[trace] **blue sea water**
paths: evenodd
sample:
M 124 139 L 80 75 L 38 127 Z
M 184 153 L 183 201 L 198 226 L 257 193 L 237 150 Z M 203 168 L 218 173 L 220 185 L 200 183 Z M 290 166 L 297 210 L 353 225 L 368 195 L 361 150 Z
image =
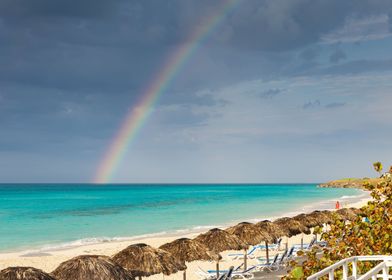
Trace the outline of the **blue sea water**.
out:
M 322 189 L 313 184 L 281 184 L 213 185 L 209 184 L 189 185 L 107 185 L 72 184 L 0 184 L 0 251 L 12 251 L 51 246 L 68 246 L 91 242 L 102 242 L 114 239 L 158 233 L 185 232 L 205 227 L 220 226 L 243 220 L 262 219 L 317 208 L 332 208 L 336 200 L 349 200 L 361 196 L 363 192 L 353 189 Z

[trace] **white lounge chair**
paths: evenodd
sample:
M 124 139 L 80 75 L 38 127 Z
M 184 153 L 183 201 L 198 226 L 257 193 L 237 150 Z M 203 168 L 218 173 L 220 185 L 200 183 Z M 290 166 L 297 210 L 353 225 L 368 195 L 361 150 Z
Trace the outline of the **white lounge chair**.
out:
M 198 268 L 195 273 L 199 276 L 199 278 L 206 280 L 212 280 L 216 279 L 216 272 L 214 273 L 210 273 L 204 270 L 199 267 Z
M 283 266 L 287 256 L 288 250 L 287 250 L 280 256 L 282 257 L 278 258 L 275 256 L 274 260 L 270 264 L 262 265 L 261 265 L 264 271 L 271 271 L 269 272 L 277 271 Z
M 257 266 L 253 266 L 242 272 L 241 271 L 233 272 L 231 278 L 234 279 L 253 279 L 254 277 L 254 276 L 253 272 L 258 270 Z
M 232 253 L 227 255 L 233 260 L 239 259 L 243 259 L 244 257 L 244 253 Z M 247 258 L 252 259 L 256 258 L 255 257 L 255 253 L 258 248 L 257 246 L 253 246 L 253 248 L 247 252 Z
M 274 251 L 274 250 L 277 251 L 279 250 L 281 245 L 282 239 L 283 238 L 279 238 L 276 243 L 270 244 L 268 244 L 268 249 Z M 262 250 L 266 250 L 267 245 L 261 244 L 256 246 L 257 248 Z
M 293 246 L 295 249 L 295 251 L 302 250 L 310 250 L 317 242 L 316 237 L 315 237 L 309 242 L 311 243 L 304 244 L 300 245 L 302 244 L 294 244 Z M 302 247 L 303 249 L 300 248 Z
M 234 267 L 233 272 L 239 271 L 242 267 L 245 264 L 243 263 L 241 264 L 235 268 Z M 208 270 L 205 272 L 213 274 L 217 275 L 216 274 L 217 270 Z M 229 271 L 230 270 L 219 270 L 220 273 L 225 273 Z M 200 267 L 198 268 L 201 270 L 203 270 Z
M 218 278 L 218 280 L 231 280 L 232 278 L 232 274 L 234 269 L 233 265 L 228 271 L 228 272 L 225 273 Z

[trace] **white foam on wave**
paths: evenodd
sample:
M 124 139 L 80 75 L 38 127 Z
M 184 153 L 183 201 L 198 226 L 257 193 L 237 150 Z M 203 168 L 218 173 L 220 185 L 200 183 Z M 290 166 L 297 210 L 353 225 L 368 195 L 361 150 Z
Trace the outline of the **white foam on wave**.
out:
M 362 195 L 356 195 L 348 196 L 350 195 L 348 195 L 341 196 L 341 199 L 345 199 L 356 198 L 360 197 Z
M 32 250 L 26 251 L 29 253 L 37 253 L 54 251 L 58 251 L 70 249 L 79 247 L 83 246 L 100 244 L 105 243 L 117 242 L 126 241 L 130 241 L 142 239 L 155 237 L 164 236 L 168 234 L 168 232 L 164 231 L 162 232 L 154 233 L 139 235 L 132 236 L 112 237 L 93 237 L 80 239 L 68 242 L 61 243 L 55 244 L 49 244 L 42 247 L 37 250 Z

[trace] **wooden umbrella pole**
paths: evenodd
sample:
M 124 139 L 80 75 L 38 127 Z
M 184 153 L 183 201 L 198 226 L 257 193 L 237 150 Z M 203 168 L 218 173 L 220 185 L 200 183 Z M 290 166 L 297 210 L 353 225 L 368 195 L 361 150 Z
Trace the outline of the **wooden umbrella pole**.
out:
M 183 280 L 186 280 L 186 270 L 184 270 L 183 275 Z
M 304 235 L 302 232 L 301 239 L 301 250 L 303 250 L 303 241 L 304 237 L 303 239 Z
M 247 250 L 245 250 L 244 257 L 244 271 L 248 270 L 247 269 Z
M 286 237 L 285 250 L 288 250 L 288 239 L 290 238 Z
M 268 241 L 265 241 L 266 251 L 266 256 L 267 264 L 269 264 L 269 252 Z
M 138 280 L 142 280 L 142 277 L 141 276 L 137 277 L 140 279 Z
M 216 265 L 216 269 L 217 279 L 219 278 L 219 261 L 217 261 Z

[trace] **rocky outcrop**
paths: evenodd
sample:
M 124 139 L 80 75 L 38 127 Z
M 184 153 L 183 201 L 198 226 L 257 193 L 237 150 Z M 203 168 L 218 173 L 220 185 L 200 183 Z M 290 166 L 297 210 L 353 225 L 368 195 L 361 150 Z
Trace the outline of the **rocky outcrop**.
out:
M 376 184 L 378 183 L 380 179 L 378 178 L 366 178 L 360 179 L 354 178 L 350 178 L 348 179 L 334 180 L 326 183 L 320 184 L 319 183 L 319 187 L 324 188 L 355 188 L 364 189 L 364 184 L 370 183 L 371 184 Z

